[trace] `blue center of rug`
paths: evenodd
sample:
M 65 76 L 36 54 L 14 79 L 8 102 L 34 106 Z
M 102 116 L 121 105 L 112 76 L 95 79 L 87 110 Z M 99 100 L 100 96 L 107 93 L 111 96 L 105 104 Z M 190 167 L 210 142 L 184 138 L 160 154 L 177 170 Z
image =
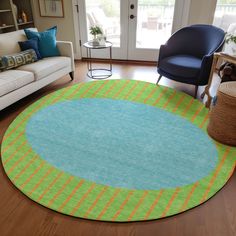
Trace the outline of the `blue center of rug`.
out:
M 193 183 L 208 175 L 215 168 L 217 161 L 217 152 L 214 144 L 203 131 L 185 119 L 161 109 L 146 105 L 127 101 L 104 99 L 82 99 L 63 102 L 44 108 L 32 116 L 27 125 L 26 130 L 27 139 L 35 152 L 46 161 L 58 168 L 73 175 L 101 184 L 132 189 L 138 189 L 155 190 L 165 188 L 172 188 Z

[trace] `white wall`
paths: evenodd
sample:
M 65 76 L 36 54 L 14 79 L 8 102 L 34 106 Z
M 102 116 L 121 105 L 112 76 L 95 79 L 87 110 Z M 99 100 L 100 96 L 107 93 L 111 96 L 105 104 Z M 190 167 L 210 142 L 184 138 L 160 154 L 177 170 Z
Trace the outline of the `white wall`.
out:
M 189 25 L 194 24 L 212 24 L 214 16 L 215 9 L 217 1 L 218 0 L 191 0 L 190 10 L 189 15 L 188 23 Z

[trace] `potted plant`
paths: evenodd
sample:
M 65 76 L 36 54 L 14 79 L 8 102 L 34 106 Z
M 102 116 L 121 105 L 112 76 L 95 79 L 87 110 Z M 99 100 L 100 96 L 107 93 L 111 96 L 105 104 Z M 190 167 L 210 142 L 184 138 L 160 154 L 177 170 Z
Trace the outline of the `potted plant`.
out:
M 94 36 L 93 37 L 92 44 L 95 46 L 99 46 L 99 42 L 98 35 L 102 35 L 103 34 L 102 29 L 98 26 L 91 26 L 90 29 L 90 34 Z
M 226 41 L 225 39 L 226 44 L 229 44 L 232 52 L 232 55 L 236 55 L 236 35 L 232 34 L 227 34 L 226 37 Z

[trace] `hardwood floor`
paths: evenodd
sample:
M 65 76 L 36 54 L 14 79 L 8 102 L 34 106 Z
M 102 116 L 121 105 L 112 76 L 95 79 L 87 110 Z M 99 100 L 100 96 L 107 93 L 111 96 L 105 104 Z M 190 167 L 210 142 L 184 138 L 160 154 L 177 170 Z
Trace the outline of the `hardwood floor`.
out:
M 49 236 L 53 235 L 60 236 L 128 236 L 126 235 L 135 236 L 203 236 L 236 236 L 236 172 L 223 189 L 207 202 L 199 206 L 184 213 L 171 217 L 154 221 L 131 223 L 113 223 L 99 222 L 70 217 L 57 213 L 38 204 L 29 199 L 14 187 L 5 174 L 1 163 L 0 170 L 0 236 L 25 236 L 44 235 Z M 71 83 L 69 75 L 61 79 L 20 101 L 0 112 L 0 140 L 1 140 L 8 126 L 19 113 L 41 97 L 60 88 L 68 86 L 74 83 L 89 81 L 86 75 L 87 70 L 85 62 L 76 62 L 76 79 Z M 157 78 L 156 67 L 152 66 L 123 64 L 114 64 L 112 79 L 121 78 L 143 80 L 155 83 Z M 194 91 L 194 86 L 185 85 L 173 82 L 162 78 L 161 83 L 187 92 L 193 95 Z M 202 91 L 203 87 L 198 93 Z

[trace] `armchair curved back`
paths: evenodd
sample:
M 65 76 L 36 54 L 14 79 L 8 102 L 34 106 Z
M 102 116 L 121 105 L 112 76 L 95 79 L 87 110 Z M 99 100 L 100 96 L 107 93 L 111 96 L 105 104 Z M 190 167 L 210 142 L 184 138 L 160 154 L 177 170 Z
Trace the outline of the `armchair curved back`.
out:
M 203 58 L 203 56 L 210 54 L 216 51 L 222 47 L 224 42 L 225 32 L 221 29 L 211 25 L 205 25 L 197 24 L 199 25 L 194 25 L 182 28 L 172 35 L 169 39 L 166 44 L 172 53 L 172 55 L 182 53 L 180 54 L 192 55 L 199 58 Z

